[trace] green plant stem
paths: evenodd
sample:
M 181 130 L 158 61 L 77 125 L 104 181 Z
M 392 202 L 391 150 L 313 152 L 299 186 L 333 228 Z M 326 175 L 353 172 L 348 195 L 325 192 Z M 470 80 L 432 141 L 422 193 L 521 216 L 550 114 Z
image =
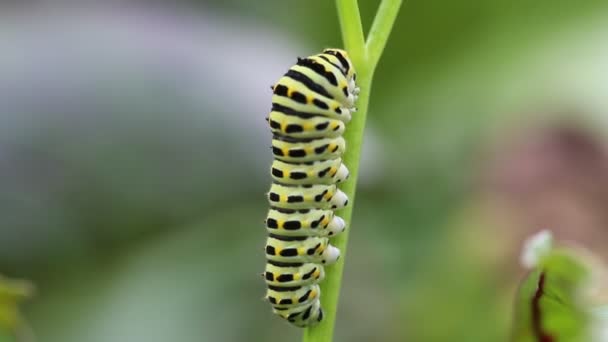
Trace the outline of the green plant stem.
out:
M 341 250 L 341 257 L 336 264 L 326 268 L 326 276 L 324 280 L 321 284 L 321 300 L 324 313 L 324 318 L 321 324 L 311 328 L 307 328 L 304 333 L 304 342 L 331 342 L 335 323 L 338 301 L 339 297 L 347 243 L 348 239 L 355 195 L 356 183 L 358 177 L 360 153 L 363 140 L 363 132 L 365 124 L 365 120 L 369 98 L 369 91 L 363 91 L 363 87 L 368 88 L 371 84 L 371 78 L 369 74 L 357 78 L 362 89 L 358 102 L 359 111 L 355 113 L 345 136 L 348 148 L 343 158 L 344 163 L 348 167 L 350 174 L 349 179 L 339 188 L 347 194 L 349 201 L 349 205 L 344 209 L 336 213 L 345 220 L 348 228 L 345 232 L 333 238 L 331 243 Z
M 372 75 L 383 52 L 397 15 L 401 6 L 402 0 L 383 0 L 380 5 L 369 33 L 366 44 L 366 50 L 368 53 L 369 65 Z
M 343 161 L 350 171 L 350 177 L 340 188 L 345 192 L 349 199 L 349 206 L 336 213 L 346 221 L 348 229 L 343 233 L 332 239 L 332 244 L 341 250 L 341 257 L 336 264 L 326 269 L 326 278 L 321 284 L 321 300 L 324 311 L 324 319 L 319 325 L 304 329 L 303 342 L 332 342 L 347 245 L 355 199 L 356 186 L 359 170 L 359 163 L 374 70 L 386 43 L 401 4 L 401 0 L 383 0 L 380 6 L 372 27 L 367 45 L 365 43 L 358 6 L 356 0 L 336 0 L 341 29 L 346 50 L 349 54 L 357 72 L 357 84 L 361 90 L 357 104 L 358 110 L 349 124 L 344 136 L 347 144 L 347 149 L 343 157 Z
M 357 0 L 337 0 L 337 10 L 344 43 L 346 49 L 355 65 L 363 65 L 365 62 L 365 43 L 363 30 L 360 18 L 360 14 L 357 2 Z

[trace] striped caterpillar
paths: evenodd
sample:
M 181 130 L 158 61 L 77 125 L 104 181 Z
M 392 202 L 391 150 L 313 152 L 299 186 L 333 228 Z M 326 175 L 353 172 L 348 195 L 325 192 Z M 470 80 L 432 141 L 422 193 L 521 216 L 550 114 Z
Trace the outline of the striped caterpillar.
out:
M 265 223 L 268 234 L 265 250 L 267 262 L 263 275 L 268 286 L 266 298 L 273 307 L 273 312 L 298 327 L 314 326 L 324 318 L 321 306 L 319 284 L 325 276 L 324 266 L 337 262 L 341 252 L 329 243 L 329 238 L 343 232 L 346 227 L 343 219 L 334 214 L 334 210 L 344 208 L 348 203 L 348 198 L 336 185 L 348 178 L 349 173 L 341 158 L 346 148 L 342 135 L 355 109 L 354 105 L 359 91 L 355 84 L 356 74 L 346 52 L 338 49 L 326 49 L 322 53 L 299 59 L 278 81 L 273 87 L 272 108 L 267 120 L 273 135 L 272 142 L 273 163 L 271 167 L 272 183 L 268 196 L 270 207 Z

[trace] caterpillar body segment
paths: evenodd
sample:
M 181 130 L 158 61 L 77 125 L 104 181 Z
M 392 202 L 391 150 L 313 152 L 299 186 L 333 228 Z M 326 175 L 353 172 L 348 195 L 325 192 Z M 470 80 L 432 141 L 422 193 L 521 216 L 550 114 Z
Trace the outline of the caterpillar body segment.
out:
M 271 166 L 271 174 L 275 182 L 283 184 L 294 185 L 332 184 L 340 183 L 346 180 L 349 176 L 349 171 L 343 163 L 341 159 L 333 159 L 318 161 L 303 163 L 289 163 L 275 159 Z
M 279 309 L 293 307 L 304 307 L 311 304 L 313 301 L 318 300 L 320 293 L 319 285 L 315 283 L 307 285 L 290 288 L 286 287 L 278 287 L 270 286 L 267 290 L 266 297 L 273 307 Z
M 315 325 L 322 321 L 323 317 L 323 311 L 321 307 L 320 300 L 318 299 L 306 306 L 302 307 L 298 306 L 294 306 L 286 308 L 273 308 L 273 312 L 298 327 L 305 327 Z
M 274 157 L 279 160 L 287 162 L 308 162 L 340 158 L 344 152 L 346 147 L 344 138 L 339 137 L 333 138 L 323 138 L 308 140 L 296 140 L 276 138 L 272 139 L 272 149 Z
M 317 106 L 311 107 L 308 104 L 299 102 L 296 100 L 301 98 L 299 92 L 291 92 L 283 85 L 277 85 L 275 88 L 275 94 L 272 99 L 273 103 L 272 110 L 275 111 L 302 117 L 321 116 L 342 121 L 346 123 L 350 122 L 353 110 L 348 108 L 335 105 L 335 100 L 330 103 L 320 99 L 313 99 L 312 101 L 316 100 Z M 295 100 L 292 96 L 297 96 Z M 304 101 L 309 101 L 309 99 L 305 99 Z M 287 94 L 291 94 L 291 98 Z
M 272 96 L 273 107 L 287 107 L 292 109 L 297 112 L 319 115 L 341 120 L 347 122 L 351 120 L 351 112 L 350 107 L 346 107 L 334 99 L 328 94 L 320 94 L 316 91 L 307 87 L 306 83 L 301 82 L 287 76 L 283 76 L 273 87 L 273 98 Z
M 276 111 L 271 111 L 269 115 L 268 120 L 272 133 L 276 135 L 296 139 L 307 139 L 322 138 L 326 137 L 331 138 L 341 136 L 345 130 L 345 124 L 340 120 L 320 116 L 302 117 L 295 115 L 291 115 Z
M 345 223 L 343 219 L 334 214 L 333 210 L 310 209 L 298 211 L 270 209 L 266 221 L 267 233 L 272 234 L 286 236 L 313 236 L 332 237 L 337 235 L 344 231 L 345 227 Z
M 265 250 L 267 260 L 272 261 L 286 263 L 313 263 L 326 265 L 330 265 L 336 262 L 340 255 L 340 251 L 329 243 L 328 238 L 322 237 L 307 237 L 295 239 L 292 237 L 283 237 L 271 235 L 267 238 Z
M 268 262 L 265 271 L 263 275 L 266 281 L 267 285 L 277 287 L 286 287 L 291 288 L 306 285 L 319 283 L 325 276 L 324 267 L 321 265 L 310 263 L 291 264 L 273 263 Z
M 319 209 L 340 209 L 345 207 L 348 203 L 348 198 L 335 184 L 297 185 L 286 185 L 273 183 L 268 194 L 268 199 L 271 206 L 275 208 L 286 209 L 306 209 L 310 208 Z

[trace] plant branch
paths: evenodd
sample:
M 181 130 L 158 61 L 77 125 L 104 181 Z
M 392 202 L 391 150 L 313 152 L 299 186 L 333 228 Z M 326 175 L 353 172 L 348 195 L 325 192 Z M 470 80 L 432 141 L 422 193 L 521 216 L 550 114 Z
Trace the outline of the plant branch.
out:
M 402 2 L 402 0 L 383 0 L 380 5 L 375 17 L 366 42 L 366 49 L 369 60 L 368 59 L 369 66 L 373 72 L 383 51 L 391 31 Z
M 326 269 L 326 278 L 321 284 L 321 300 L 324 313 L 324 319 L 319 325 L 305 329 L 304 333 L 303 342 L 332 342 L 337 310 L 349 232 L 351 231 L 352 214 L 355 201 L 355 193 L 364 131 L 374 70 L 384 48 L 401 4 L 401 0 L 383 0 L 380 6 L 370 33 L 370 40 L 366 46 L 357 2 L 357 0 L 336 0 L 339 18 L 345 47 L 351 58 L 357 73 L 357 83 L 361 90 L 357 104 L 358 110 L 354 115 L 344 135 L 347 147 L 343 160 L 350 172 L 350 178 L 339 187 L 349 197 L 349 205 L 336 213 L 344 219 L 348 228 L 345 232 L 332 239 L 332 244 L 341 250 L 341 257 L 338 262 Z
M 336 0 L 338 14 L 344 45 L 355 65 L 362 64 L 365 60 L 365 41 L 357 0 Z

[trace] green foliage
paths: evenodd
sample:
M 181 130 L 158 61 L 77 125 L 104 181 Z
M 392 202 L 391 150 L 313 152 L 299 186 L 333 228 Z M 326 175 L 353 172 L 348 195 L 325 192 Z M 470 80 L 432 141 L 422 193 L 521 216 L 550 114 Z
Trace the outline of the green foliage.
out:
M 0 341 L 7 339 L 11 342 L 10 335 L 18 341 L 22 341 L 25 339 L 24 334 L 29 330 L 25 321 L 21 314 L 19 306 L 21 302 L 30 297 L 33 293 L 33 287 L 29 282 L 10 279 L 0 276 Z
M 590 340 L 590 315 L 581 297 L 588 280 L 589 270 L 582 260 L 569 250 L 565 249 L 550 249 L 540 256 L 537 264 L 521 285 L 516 305 L 516 317 L 513 337 L 516 342 L 552 341 L 581 342 Z

